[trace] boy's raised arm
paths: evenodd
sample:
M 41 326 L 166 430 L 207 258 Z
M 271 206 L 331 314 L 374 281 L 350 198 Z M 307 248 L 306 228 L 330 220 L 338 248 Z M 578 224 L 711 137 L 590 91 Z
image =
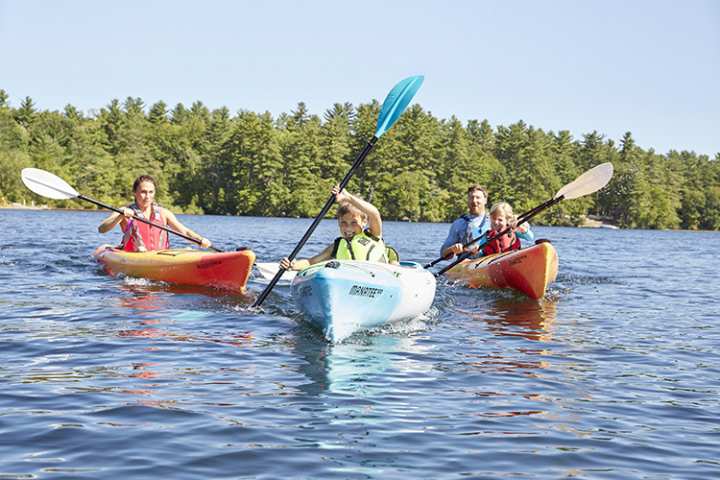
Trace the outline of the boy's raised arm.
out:
M 340 192 L 337 184 L 332 191 L 335 195 L 337 203 L 347 202 L 353 205 L 365 214 L 368 219 L 368 228 L 371 234 L 379 238 L 382 238 L 382 221 L 381 216 L 377 208 L 369 202 L 366 201 L 344 190 Z

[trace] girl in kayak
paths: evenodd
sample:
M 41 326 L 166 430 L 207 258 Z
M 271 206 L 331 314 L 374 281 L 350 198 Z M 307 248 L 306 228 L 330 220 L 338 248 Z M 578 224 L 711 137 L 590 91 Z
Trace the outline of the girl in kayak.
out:
M 211 242 L 183 225 L 170 210 L 161 207 L 154 202 L 156 190 L 156 183 L 152 176 L 142 175 L 135 180 L 133 187 L 135 202 L 122 210 L 124 214 L 112 213 L 98 227 L 99 233 L 105 233 L 112 230 L 119 222 L 123 233 L 123 237 L 119 248 L 126 251 L 134 251 L 139 252 L 166 249 L 170 247 L 167 232 L 144 223 L 133 220 L 134 215 L 160 225 L 167 226 L 180 233 L 198 240 L 203 248 L 211 247 Z
M 516 226 L 517 219 L 513 213 L 512 207 L 506 202 L 498 202 L 491 207 L 490 212 L 490 218 L 491 228 L 487 235 L 488 239 L 487 243 L 483 246 L 482 251 L 483 255 L 487 255 L 521 249 L 521 243 L 516 233 L 521 234 L 523 238 L 531 241 L 534 239 L 534 235 L 530 228 L 529 224 L 525 223 L 519 226 Z M 502 231 L 509 227 L 511 228 L 506 235 L 498 236 Z
M 317 255 L 308 259 L 300 259 L 291 261 L 286 257 L 281 260 L 280 265 L 284 270 L 301 270 L 313 264 L 333 259 L 346 260 L 360 260 L 389 263 L 388 252 L 382 239 L 382 223 L 381 216 L 377 208 L 370 203 L 344 190 L 340 191 L 338 184 L 331 191 L 339 205 L 337 213 L 338 226 L 341 236 Z

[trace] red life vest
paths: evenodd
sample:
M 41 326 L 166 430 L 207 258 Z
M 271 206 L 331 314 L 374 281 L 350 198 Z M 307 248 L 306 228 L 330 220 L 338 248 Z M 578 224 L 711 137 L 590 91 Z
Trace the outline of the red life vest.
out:
M 161 250 L 169 248 L 169 242 L 167 232 L 161 229 L 133 219 L 129 219 L 127 223 L 126 228 L 123 230 L 124 234 L 120 247 L 122 250 L 134 252 L 140 251 L 140 247 L 144 247 L 146 251 Z M 149 221 L 161 225 L 165 226 L 166 223 L 160 212 L 160 207 L 153 203 Z M 142 212 L 135 203 L 127 207 L 132 209 L 137 217 L 145 218 Z
M 491 229 L 488 233 L 488 238 L 489 240 L 483 248 L 483 255 L 489 255 L 514 250 L 519 250 L 521 247 L 521 243 L 513 231 L 507 234 L 497 238 L 497 232 Z

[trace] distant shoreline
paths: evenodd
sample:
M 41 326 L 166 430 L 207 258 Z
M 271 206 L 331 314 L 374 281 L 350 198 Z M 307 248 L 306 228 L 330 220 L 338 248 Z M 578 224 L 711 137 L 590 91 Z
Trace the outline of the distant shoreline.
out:
M 99 210 L 76 208 L 62 208 L 50 207 L 46 205 L 25 205 L 18 203 L 13 203 L 9 204 L 0 205 L 0 209 L 31 210 L 55 210 L 78 211 L 103 211 Z M 582 222 L 575 228 L 594 228 L 619 229 L 619 227 L 604 221 L 594 216 L 591 215 L 584 218 Z M 187 214 L 190 215 L 205 215 L 203 214 Z
M 583 218 L 583 220 L 578 226 L 578 228 L 600 228 L 611 229 L 616 230 L 621 228 L 610 223 L 604 221 L 604 220 L 594 216 L 590 215 Z
M 13 203 L 9 204 L 4 204 L 0 205 L 0 209 L 19 210 L 45 210 L 49 211 L 54 210 L 79 211 L 101 211 L 99 210 L 88 209 L 78 208 L 64 208 L 50 207 L 47 205 L 25 205 L 17 203 Z
M 18 203 L 11 203 L 9 204 L 0 204 L 0 209 L 13 209 L 34 210 L 51 210 L 47 205 L 26 205 Z
M 46 205 L 25 205 L 17 203 L 5 204 L 0 205 L 0 209 L 17 210 L 53 211 L 55 210 L 62 211 L 68 211 L 105 212 L 105 210 L 99 209 L 67 208 L 62 208 L 50 207 Z M 604 220 L 606 219 L 597 217 L 592 215 L 583 218 L 583 221 L 574 228 L 598 228 L 616 230 L 620 230 L 621 228 Z M 714 231 L 712 230 L 700 230 L 666 229 L 670 231 Z M 206 214 L 189 214 L 181 213 L 184 215 L 195 215 L 202 216 Z M 275 218 L 299 218 L 297 217 L 272 217 Z M 442 222 L 426 222 L 429 223 L 444 223 Z M 538 224 L 538 226 L 548 226 L 546 225 Z M 400 222 L 403 220 L 395 220 Z M 443 222 L 446 223 L 453 223 L 451 222 Z
M 51 207 L 45 205 L 24 205 L 17 203 L 11 204 L 4 204 L 0 205 L 0 210 L 6 209 L 9 210 L 60 211 L 69 211 L 96 212 L 107 213 L 104 209 L 63 208 Z M 572 228 L 596 228 L 614 230 L 628 230 L 608 222 L 603 218 L 596 217 L 595 215 L 590 215 L 583 218 L 582 222 Z M 704 232 L 711 232 L 715 230 L 698 230 L 676 229 L 657 229 L 660 231 L 681 231 Z M 205 214 L 179 213 L 183 215 L 191 215 L 204 216 Z M 266 217 L 269 218 L 289 218 L 296 219 L 301 217 Z M 424 222 L 427 223 L 453 223 L 451 222 Z M 542 227 L 552 225 L 532 224 Z M 403 220 L 387 220 L 391 221 L 403 222 Z M 210 216 L 215 214 L 206 214 Z M 267 218 L 265 217 L 257 217 L 260 218 Z

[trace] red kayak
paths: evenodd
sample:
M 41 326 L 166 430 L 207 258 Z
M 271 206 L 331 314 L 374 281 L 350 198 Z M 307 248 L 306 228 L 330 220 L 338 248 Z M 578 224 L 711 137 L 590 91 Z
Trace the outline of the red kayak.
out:
M 543 297 L 549 283 L 555 280 L 557 275 L 559 262 L 557 252 L 550 242 L 544 241 L 528 248 L 491 255 L 472 260 L 465 260 L 446 273 L 449 279 L 464 283 L 471 288 L 485 287 L 490 288 L 510 288 L 523 293 L 534 300 Z
M 143 252 L 128 252 L 106 245 L 97 248 L 93 255 L 96 260 L 103 265 L 106 271 L 112 275 L 121 274 L 180 285 L 200 286 L 211 287 L 244 293 L 251 270 L 255 260 L 255 254 L 250 250 L 226 252 L 211 252 L 193 249 L 174 249 Z

